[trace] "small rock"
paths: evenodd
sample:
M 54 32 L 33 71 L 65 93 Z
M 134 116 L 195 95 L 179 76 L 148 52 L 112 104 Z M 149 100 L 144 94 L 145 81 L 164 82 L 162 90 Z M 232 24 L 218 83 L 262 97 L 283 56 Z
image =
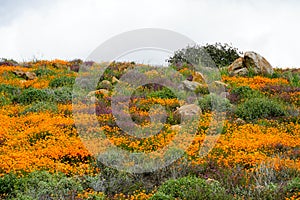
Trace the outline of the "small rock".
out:
M 244 68 L 243 62 L 243 58 L 241 57 L 239 58 L 237 58 L 232 64 L 228 66 L 228 70 L 233 71 L 237 70 L 238 69 Z
M 36 75 L 34 72 L 25 72 L 25 79 L 29 80 L 33 80 L 38 77 Z
M 229 92 L 223 92 L 219 95 L 223 98 L 227 98 L 230 94 Z
M 180 107 L 175 111 L 173 115 L 175 119 L 179 121 L 183 118 L 188 117 L 186 118 L 193 117 L 196 115 L 201 115 L 202 113 L 201 108 L 195 104 L 187 104 L 189 105 L 184 105 Z
M 242 125 L 246 123 L 243 119 L 239 118 L 238 118 L 235 120 L 234 121 L 235 124 Z
M 119 80 L 115 77 L 114 78 L 113 76 L 112 81 L 113 84 L 118 83 L 121 81 Z
M 192 81 L 200 83 L 205 83 L 205 81 L 204 77 L 201 73 L 196 71 L 197 72 L 194 72 Z
M 109 95 L 110 92 L 108 90 L 104 89 L 100 89 L 96 91 L 96 94 L 100 94 Z
M 175 131 L 177 132 L 181 130 L 182 127 L 179 125 L 172 125 L 170 128 L 170 130 Z
M 113 86 L 112 86 L 111 82 L 107 80 L 103 80 L 100 84 L 100 86 L 99 84 L 100 88 L 108 90 L 111 90 Z
M 97 102 L 97 98 L 95 96 L 91 96 L 93 97 L 90 97 L 90 101 L 94 103 Z
M 257 53 L 251 51 L 249 52 L 245 52 L 244 57 L 244 66 L 248 69 L 253 69 L 256 74 L 272 75 L 274 72 L 272 67 L 268 61 L 263 57 Z
M 252 51 L 248 51 L 250 52 L 245 52 L 244 57 L 241 57 L 235 60 L 232 64 L 228 66 L 228 71 L 231 76 L 235 76 L 237 75 L 244 76 L 248 74 L 251 69 L 255 75 L 269 75 L 273 74 L 274 71 L 272 67 L 268 61 L 263 57 L 257 53 Z
M 182 90 L 186 89 L 191 91 L 195 91 L 198 87 L 204 87 L 202 86 L 204 85 L 197 82 L 193 81 L 184 80 L 179 87 L 179 89 L 183 89 Z
M 12 72 L 19 77 L 23 78 L 27 80 L 33 80 L 38 77 L 36 75 L 34 72 L 26 72 L 19 70 L 14 71 Z
M 220 87 L 226 87 L 224 88 L 228 87 L 228 84 L 225 83 L 221 81 L 214 81 L 215 84 Z

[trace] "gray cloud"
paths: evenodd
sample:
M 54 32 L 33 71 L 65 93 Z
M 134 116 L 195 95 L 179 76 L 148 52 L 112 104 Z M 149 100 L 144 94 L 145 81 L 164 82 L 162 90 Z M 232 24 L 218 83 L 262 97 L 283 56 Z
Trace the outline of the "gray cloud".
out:
M 300 2 L 293 0 L 282 1 L 278 0 L 271 1 L 265 0 L 260 1 L 252 0 L 247 1 L 235 0 L 213 0 L 209 1 L 197 0 L 125 0 L 112 0 L 108 1 L 102 0 L 88 0 L 84 1 L 76 0 L 46 1 L 31 0 L 27 1 L 10 0 L 2 0 L 0 10 L 0 57 L 7 57 L 22 60 L 28 60 L 34 57 L 45 59 L 61 58 L 62 59 L 85 58 L 100 44 L 114 35 L 134 29 L 151 27 L 169 29 L 183 34 L 201 44 L 220 42 L 231 43 L 243 51 L 254 50 L 265 56 L 274 66 L 287 67 L 298 66 L 298 60 L 300 49 L 300 28 L 298 24 L 300 17 Z
M 47 3 L 50 3 L 46 1 L 32 0 L 25 0 L 27 1 L 21 0 L 1 0 L 0 3 L 0 26 L 6 26 L 10 24 L 11 22 L 24 14 L 24 12 L 28 11 L 29 10 L 33 10 L 37 9 L 45 3 L 49 4 Z

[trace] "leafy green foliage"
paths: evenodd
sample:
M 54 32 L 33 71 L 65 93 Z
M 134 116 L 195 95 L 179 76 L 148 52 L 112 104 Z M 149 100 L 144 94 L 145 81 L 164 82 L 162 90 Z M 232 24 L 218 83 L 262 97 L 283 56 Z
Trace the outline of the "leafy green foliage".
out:
M 287 115 L 286 110 L 282 104 L 274 100 L 265 97 L 261 98 L 254 98 L 248 99 L 244 102 L 238 105 L 237 109 L 236 109 L 235 113 L 237 116 L 246 120 L 255 120 L 261 118 L 271 118 L 283 116 Z
M 9 98 L 13 98 L 15 96 L 19 95 L 21 93 L 21 89 L 18 87 L 11 85 L 4 84 L 0 84 L 0 93 L 5 94 L 3 95 Z
M 18 103 L 20 103 L 26 105 L 36 102 L 44 102 L 48 101 L 52 99 L 52 95 L 49 90 L 37 89 L 34 88 L 24 89 L 23 91 L 18 97 L 14 98 L 14 101 Z
M 164 86 L 161 90 L 153 91 L 149 93 L 148 93 L 147 97 L 150 98 L 154 98 L 169 99 L 173 99 L 177 98 L 175 94 L 172 92 L 173 91 L 165 87 Z
M 169 195 L 165 194 L 161 192 L 158 192 L 154 194 L 150 199 L 151 200 L 175 200 L 175 198 Z
M 235 87 L 230 91 L 230 95 L 228 97 L 231 103 L 239 103 L 244 100 L 251 98 L 262 98 L 265 96 L 261 94 L 260 91 L 252 89 L 248 86 L 241 86 L 239 87 Z
M 2 106 L 10 104 L 10 100 L 6 97 L 4 96 L 0 96 L 0 106 Z
M 204 199 L 202 200 L 213 199 L 221 199 L 219 200 L 232 199 L 230 195 L 226 194 L 225 190 L 220 184 L 218 181 L 214 181 L 209 183 L 205 180 L 200 178 L 194 177 L 184 177 L 176 180 L 172 179 L 167 181 L 159 187 L 158 191 L 159 195 L 154 195 L 153 199 L 175 199 L 173 198 L 182 199 L 199 200 Z
M 62 87 L 65 86 L 69 87 L 73 87 L 73 86 L 75 82 L 75 77 L 62 76 L 62 77 L 55 78 L 50 81 L 49 86 L 49 87 L 54 88 Z
M 49 76 L 57 74 L 53 71 L 49 69 L 45 68 L 40 68 L 34 71 L 34 72 L 38 77 L 45 76 Z
M 38 113 L 39 112 L 44 112 L 48 111 L 53 112 L 57 112 L 58 110 L 57 105 L 50 102 L 38 102 L 36 103 L 32 105 L 31 105 L 24 110 L 21 114 L 25 114 L 34 112 Z
M 54 90 L 54 97 L 53 97 L 55 102 L 63 104 L 71 103 L 72 101 L 72 88 L 68 87 L 60 87 L 62 88 L 58 88 Z
M 63 199 L 75 197 L 77 193 L 82 191 L 83 189 L 79 181 L 74 178 L 69 178 L 65 175 L 61 173 L 59 174 L 51 174 L 47 172 L 43 171 L 36 171 L 19 178 L 13 174 L 7 174 L 0 178 L 0 196 L 5 196 L 9 199 Z
M 285 192 L 286 192 L 288 196 L 293 196 L 291 195 L 296 194 L 300 192 L 300 178 L 298 177 L 295 178 L 288 182 L 288 183 L 285 188 Z
M 287 72 L 284 76 L 288 79 L 291 85 L 291 86 L 300 87 L 300 73 L 297 73 Z
M 228 99 L 227 98 L 223 98 L 218 95 L 212 93 L 207 95 L 206 95 L 198 100 L 198 103 L 202 111 L 206 112 L 209 111 L 216 110 L 220 112 L 224 111 L 228 111 L 231 110 L 231 106 L 232 107 Z
M 120 193 L 127 194 L 131 194 L 135 191 L 139 189 L 141 189 L 141 183 L 132 175 L 131 174 L 107 167 L 104 167 L 103 164 L 98 164 L 101 168 L 101 172 L 97 178 L 97 180 L 92 183 L 93 188 L 95 188 L 95 190 L 104 192 L 106 194 L 112 195 Z

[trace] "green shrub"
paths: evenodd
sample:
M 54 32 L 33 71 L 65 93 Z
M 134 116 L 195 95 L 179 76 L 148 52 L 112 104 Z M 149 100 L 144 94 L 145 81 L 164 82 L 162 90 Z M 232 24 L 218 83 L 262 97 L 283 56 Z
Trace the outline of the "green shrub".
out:
M 288 72 L 285 76 L 287 77 L 289 81 L 291 86 L 300 87 L 300 74 L 295 72 L 294 73 L 292 72 Z
M 161 90 L 153 91 L 148 93 L 147 97 L 150 98 L 154 98 L 169 99 L 173 99 L 177 98 L 175 94 L 172 92 L 173 91 L 165 87 L 164 86 Z
M 60 87 L 62 88 L 58 88 L 54 90 L 54 101 L 58 103 L 64 104 L 71 103 L 72 101 L 72 88 L 68 87 Z
M 231 89 L 230 94 L 228 97 L 231 103 L 235 103 L 236 104 L 242 101 L 243 100 L 251 98 L 261 98 L 265 96 L 259 91 L 253 89 L 248 86 L 241 86 L 239 87 L 235 87 Z
M 51 174 L 47 172 L 43 171 L 36 171 L 19 178 L 12 174 L 5 175 L 0 178 L 1 187 L 0 188 L 0 197 L 5 195 L 9 199 L 70 199 L 78 193 L 84 191 L 79 181 L 74 178 L 70 178 L 63 174 L 62 173 L 58 174 Z
M 26 105 L 36 102 L 42 102 L 51 101 L 53 97 L 53 95 L 50 90 L 38 89 L 33 88 L 29 88 L 24 90 L 23 91 L 19 96 L 14 98 L 14 101 L 18 103 L 20 103 Z
M 175 198 L 180 199 L 199 200 L 204 199 L 202 200 L 212 199 L 216 200 L 221 199 L 219 200 L 231 199 L 230 195 L 226 194 L 225 189 L 221 186 L 219 182 L 216 181 L 209 183 L 205 180 L 200 178 L 194 177 L 184 177 L 176 180 L 172 179 L 167 181 L 159 187 L 158 192 L 159 193 L 160 193 L 158 197 L 167 197 L 165 198 L 166 200 L 169 196 L 170 198 L 169 199 Z M 167 196 L 163 196 L 164 193 Z M 155 195 L 154 198 L 152 199 L 155 199 Z M 156 198 L 159 199 L 161 198 Z
M 32 105 L 31 105 L 24 110 L 21 114 L 26 115 L 24 114 L 30 113 L 37 112 L 35 113 L 48 111 L 53 112 L 57 112 L 58 110 L 57 105 L 50 102 L 38 102 L 36 103 Z
M 21 93 L 21 89 L 19 87 L 5 84 L 0 84 L 0 93 L 3 93 L 6 97 L 10 98 L 14 98 L 12 97 L 19 95 Z
M 274 100 L 266 98 L 267 97 L 263 97 L 261 98 L 254 98 L 248 99 L 244 102 L 238 105 L 237 109 L 236 109 L 235 113 L 237 116 L 246 120 L 255 120 L 261 118 L 271 118 L 283 116 L 287 115 L 285 107 L 280 103 Z
M 38 77 L 45 76 L 49 76 L 57 74 L 53 71 L 49 69 L 46 68 L 42 69 L 44 68 L 40 68 L 34 71 L 34 72 Z
M 97 178 L 97 180 L 94 180 L 91 184 L 92 188 L 94 188 L 94 190 L 103 192 L 108 195 L 113 195 L 121 193 L 126 194 L 132 194 L 137 190 L 141 189 L 142 185 L 142 183 L 138 180 L 132 174 L 128 173 L 104 166 L 102 163 L 99 163 L 98 166 L 101 170 L 101 172 Z
M 2 106 L 10 104 L 11 102 L 8 98 L 4 96 L 0 96 L 0 106 Z
M 4 175 L 4 176 L 0 178 L 0 199 L 1 197 L 1 196 L 6 195 L 13 193 L 14 189 L 14 187 L 16 183 L 18 180 L 17 176 L 15 174 L 11 173 L 7 174 Z
M 175 198 L 169 195 L 165 194 L 161 192 L 158 192 L 154 194 L 150 199 L 151 200 L 175 200 Z
M 198 87 L 195 89 L 195 93 L 198 94 L 205 95 L 209 94 L 209 90 L 208 87 Z
M 237 94 L 241 96 L 243 98 L 250 98 L 254 96 L 255 96 L 255 91 L 248 86 L 239 86 L 241 87 L 236 87 L 231 90 L 232 95 L 233 94 Z
M 75 77 L 61 76 L 63 77 L 59 77 L 54 79 L 50 81 L 49 86 L 49 87 L 54 88 L 62 87 L 65 86 L 69 87 L 73 87 L 73 86 L 75 82 Z
M 288 182 L 284 190 L 288 197 L 293 196 L 293 194 L 297 194 L 300 193 L 300 178 L 298 177 L 295 178 Z
M 227 98 L 224 98 L 212 93 L 207 95 L 206 95 L 198 100 L 198 103 L 201 109 L 205 112 L 215 110 L 221 112 L 230 111 L 232 106 Z

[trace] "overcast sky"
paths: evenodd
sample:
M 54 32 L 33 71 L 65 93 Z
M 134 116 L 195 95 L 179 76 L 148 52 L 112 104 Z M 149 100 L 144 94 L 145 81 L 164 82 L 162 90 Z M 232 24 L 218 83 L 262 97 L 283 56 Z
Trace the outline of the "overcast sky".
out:
M 98 46 L 103 42 L 114 36 L 123 32 L 141 28 L 160 28 L 172 30 L 187 36 L 200 44 L 220 42 L 229 43 L 243 51 L 253 50 L 261 54 L 275 67 L 300 67 L 299 59 L 300 55 L 300 1 L 294 0 L 218 0 L 96 0 L 26 0 L 0 0 L 0 57 L 12 58 L 16 60 L 47 59 L 57 58 L 70 60 L 76 58 L 85 59 Z

